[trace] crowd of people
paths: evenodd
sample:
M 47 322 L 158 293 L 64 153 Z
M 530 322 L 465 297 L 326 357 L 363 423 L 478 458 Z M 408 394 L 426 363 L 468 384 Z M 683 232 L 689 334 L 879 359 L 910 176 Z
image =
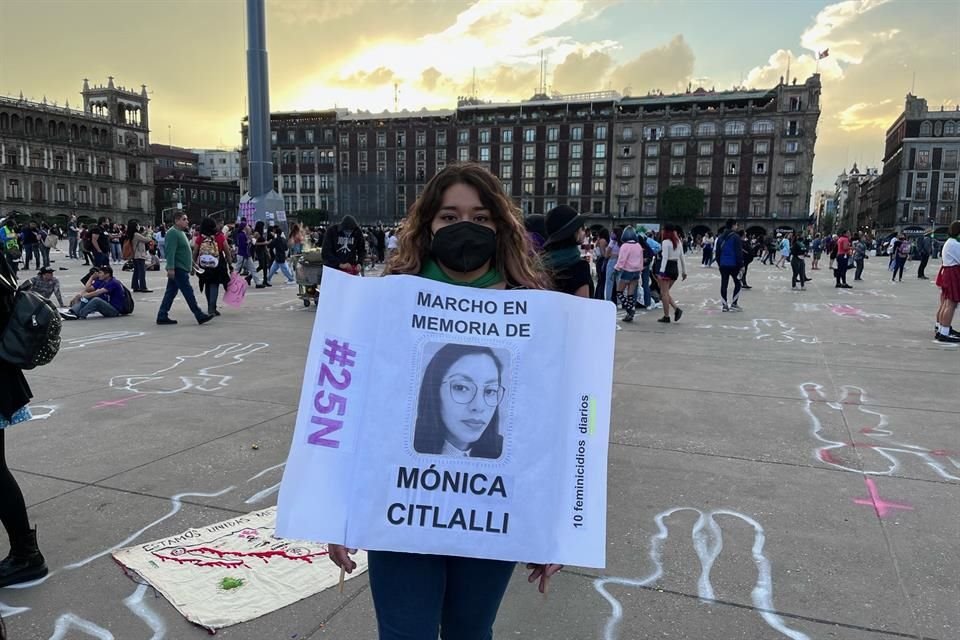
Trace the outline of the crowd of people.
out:
M 233 272 L 264 288 L 278 271 L 291 280 L 287 257 L 318 247 L 324 264 L 355 275 L 376 262 L 385 262 L 384 275 L 409 274 L 458 286 L 479 287 L 504 294 L 511 289 L 552 290 L 579 297 L 603 299 L 622 307 L 624 322 L 634 321 L 638 309 L 662 309 L 661 323 L 679 322 L 684 314 L 673 289 L 688 277 L 687 257 L 699 249 L 702 268 L 719 268 L 723 312 L 739 312 L 749 266 L 756 258 L 782 269 L 790 264 L 793 288 L 806 289 L 808 258 L 816 271 L 823 253 L 827 253 L 837 288 L 848 288 L 846 272 L 854 267 L 859 281 L 870 246 L 864 238 L 842 231 L 829 237 L 794 234 L 760 237 L 746 235 L 734 219 L 727 220 L 716 235 L 694 236 L 669 223 L 656 231 L 637 226 L 587 229 L 587 219 L 565 204 L 539 216 L 522 217 L 494 175 L 478 164 L 450 165 L 432 178 L 398 229 L 363 228 L 349 215 L 327 228 L 304 229 L 293 224 L 289 231 L 263 222 L 222 225 L 207 217 L 192 227 L 185 213 L 178 214 L 170 228 L 150 229 L 130 221 L 123 228 L 104 218 L 88 229 L 78 227 L 76 244 L 71 240 L 68 258 L 75 259 L 78 245 L 93 267 L 82 291 L 64 305 L 60 286 L 45 261 L 31 283 L 36 293 L 56 297 L 68 317 L 116 316 L 125 290 L 115 279 L 112 263 L 133 262 L 131 289 L 147 292 L 144 272 L 151 250 L 166 259 L 167 284 L 157 317 L 157 324 L 176 324 L 169 314 L 175 296 L 181 293 L 200 325 L 218 315 L 217 293 Z M 439 627 L 444 637 L 488 637 L 514 568 L 513 562 L 370 550 L 368 557 L 371 590 L 381 638 L 434 637 Z M 29 420 L 30 389 L 19 367 L 0 362 L 0 515 L 11 542 L 9 555 L 0 562 L 0 587 L 36 579 L 47 572 L 19 487 L 5 463 L 3 434 L 8 426 Z M 19 227 L 7 219 L 2 236 L 4 259 L 0 261 L 0 331 L 8 323 L 20 262 L 26 270 L 34 243 L 44 244 L 42 227 Z M 943 342 L 960 343 L 960 335 L 950 327 L 960 296 L 960 220 L 951 224 L 937 281 L 941 291 L 935 338 Z M 892 279 L 901 279 L 912 245 L 900 237 L 890 250 Z M 543 593 L 560 565 L 532 563 L 528 577 Z M 330 559 L 347 573 L 356 570 L 352 549 L 330 543 Z M 464 456 L 481 456 L 482 447 L 465 438 L 447 438 L 436 447 L 451 447 Z M 190 280 L 195 273 L 206 296 L 206 311 L 198 305 Z M 919 278 L 927 262 L 921 257 Z M 448 372 L 436 371 L 438 381 Z

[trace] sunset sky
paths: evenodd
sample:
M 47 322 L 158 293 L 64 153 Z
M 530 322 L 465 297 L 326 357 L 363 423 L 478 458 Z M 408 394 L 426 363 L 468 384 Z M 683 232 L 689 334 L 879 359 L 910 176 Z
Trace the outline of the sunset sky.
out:
M 960 4 L 954 0 L 850 0 L 833 3 L 821 0 L 442 0 L 266 0 L 272 110 L 302 110 L 341 107 L 379 111 L 394 108 L 394 83 L 398 83 L 400 109 L 453 108 L 458 95 L 472 93 L 474 70 L 480 99 L 513 100 L 530 98 L 538 84 L 540 50 L 547 57 L 549 90 L 565 93 L 609 89 L 641 96 L 650 90 L 683 91 L 689 85 L 727 89 L 739 84 L 760 88 L 774 85 L 790 63 L 792 75 L 802 80 L 815 70 L 815 51 L 830 49 L 820 68 L 824 85 L 815 170 L 815 189 L 829 187 L 841 169 L 857 161 L 861 167 L 880 163 L 884 131 L 899 113 L 910 87 L 933 106 L 955 109 L 960 99 Z M 243 0 L 0 0 L 0 94 L 79 104 L 82 78 L 105 84 L 108 74 L 127 87 L 149 86 L 152 141 L 191 147 L 233 147 L 239 143 L 239 120 L 245 113 L 245 17 Z

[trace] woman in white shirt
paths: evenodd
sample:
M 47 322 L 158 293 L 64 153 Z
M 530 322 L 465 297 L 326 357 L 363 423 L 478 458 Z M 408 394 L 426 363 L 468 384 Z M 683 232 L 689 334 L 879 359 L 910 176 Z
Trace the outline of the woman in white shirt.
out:
M 658 322 L 671 323 L 670 312 L 671 305 L 674 310 L 674 322 L 679 321 L 683 313 L 674 300 L 671 291 L 672 285 L 680 278 L 685 281 L 687 277 L 682 247 L 675 226 L 669 224 L 664 226 L 661 248 L 661 260 L 657 275 L 664 315 Z
M 936 284 L 941 290 L 941 298 L 937 316 L 937 330 L 935 336 L 936 341 L 955 344 L 960 343 L 960 333 L 952 329 L 952 322 L 957 306 L 960 301 L 960 219 L 951 223 L 948 233 L 949 237 L 942 249 L 942 265 L 936 279 Z

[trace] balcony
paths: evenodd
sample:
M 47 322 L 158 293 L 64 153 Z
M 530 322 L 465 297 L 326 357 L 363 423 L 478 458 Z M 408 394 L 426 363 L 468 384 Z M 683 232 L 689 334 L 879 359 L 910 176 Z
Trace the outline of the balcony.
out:
M 621 132 L 616 135 L 615 139 L 618 144 L 632 144 L 638 141 L 638 137 L 634 134 L 625 135 Z

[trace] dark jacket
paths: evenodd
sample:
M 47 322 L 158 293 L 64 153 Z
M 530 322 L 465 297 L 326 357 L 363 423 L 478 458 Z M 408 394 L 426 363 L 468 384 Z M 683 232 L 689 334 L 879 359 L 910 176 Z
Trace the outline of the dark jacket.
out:
M 717 242 L 718 252 L 716 259 L 718 263 L 721 267 L 731 267 L 742 268 L 743 264 L 743 244 L 739 234 L 731 230 L 725 230 Z
M 20 367 L 0 360 L 0 415 L 9 420 L 20 409 L 29 403 L 32 393 Z M 16 291 L 16 278 L 5 259 L 0 259 L 0 334 L 5 329 L 12 312 L 14 295 Z
M 351 230 L 342 229 L 340 224 L 331 226 L 326 232 L 321 252 L 321 257 L 324 265 L 336 268 L 341 264 L 359 265 L 363 262 L 366 251 L 364 236 L 359 227 L 355 227 Z

